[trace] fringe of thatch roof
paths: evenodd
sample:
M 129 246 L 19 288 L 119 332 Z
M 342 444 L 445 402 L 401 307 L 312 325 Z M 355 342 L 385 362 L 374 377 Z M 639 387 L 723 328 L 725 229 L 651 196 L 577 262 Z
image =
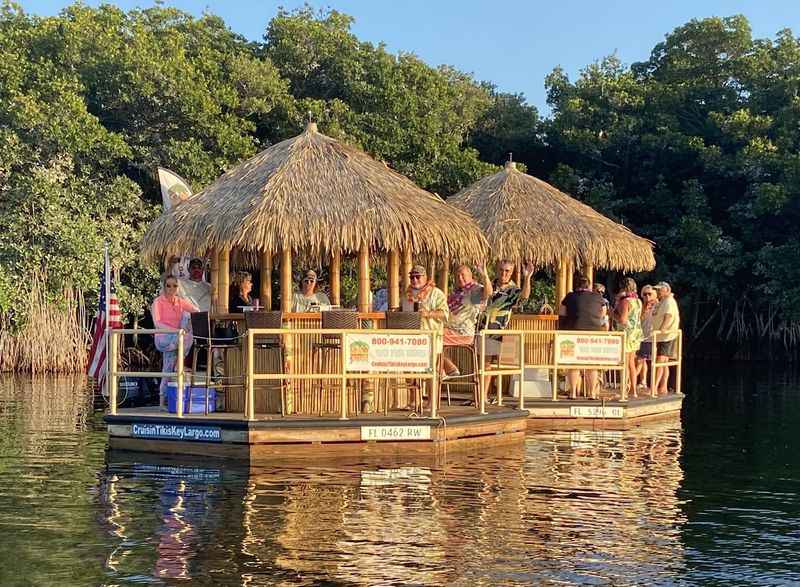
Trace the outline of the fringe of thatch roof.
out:
M 601 268 L 630 271 L 649 270 L 655 267 L 653 242 L 632 233 L 629 229 L 609 219 L 545 182 L 517 170 L 514 164 L 509 162 L 502 171 L 482 179 L 462 190 L 447 201 L 468 212 L 478 223 L 489 241 L 492 258 L 507 259 L 517 262 L 530 261 L 539 266 L 555 266 L 565 257 L 575 260 L 578 265 L 588 263 Z
M 415 254 L 426 254 L 466 261 L 480 261 L 486 254 L 486 241 L 477 225 L 469 215 L 415 185 L 412 181 L 357 149 L 319 133 L 312 122 L 301 135 L 272 146 L 232 169 L 193 197 L 164 214 L 150 226 L 143 238 L 142 253 L 147 261 L 188 250 L 199 253 L 221 247 L 238 248 L 243 251 L 277 251 L 287 248 L 308 257 L 320 257 L 336 250 L 352 254 L 366 244 L 373 251 L 399 250 L 409 241 Z

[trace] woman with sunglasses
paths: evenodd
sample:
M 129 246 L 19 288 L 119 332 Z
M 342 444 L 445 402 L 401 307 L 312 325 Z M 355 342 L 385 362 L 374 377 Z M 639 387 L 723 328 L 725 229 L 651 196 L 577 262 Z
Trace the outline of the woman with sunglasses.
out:
M 154 301 L 151 307 L 151 313 L 155 329 L 182 329 L 186 331 L 183 342 L 184 357 L 179 358 L 183 360 L 189 354 L 193 340 L 191 333 L 190 314 L 198 311 L 197 307 L 188 300 L 178 295 L 179 280 L 171 274 L 165 274 L 162 278 L 162 293 Z M 176 333 L 155 334 L 155 346 L 162 354 L 164 372 L 175 372 L 178 359 L 177 352 L 178 337 Z M 165 406 L 166 388 L 169 378 L 163 377 L 160 386 L 160 397 L 161 405 Z
M 638 388 L 647 391 L 647 386 L 648 362 L 651 361 L 652 347 L 653 312 L 657 304 L 657 297 L 655 289 L 650 285 L 644 285 L 641 290 L 642 309 L 641 316 L 641 325 L 643 338 L 636 353 L 637 376 L 639 383 Z
M 303 275 L 301 282 L 301 291 L 293 294 L 292 303 L 292 312 L 309 312 L 320 311 L 320 306 L 330 306 L 330 301 L 327 295 L 323 292 L 316 290 L 317 284 L 317 274 L 312 270 L 307 270 Z

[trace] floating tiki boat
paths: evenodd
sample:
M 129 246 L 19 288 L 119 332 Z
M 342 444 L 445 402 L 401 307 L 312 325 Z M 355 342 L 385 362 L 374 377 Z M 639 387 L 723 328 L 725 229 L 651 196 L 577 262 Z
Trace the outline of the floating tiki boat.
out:
M 212 379 L 209 373 L 186 373 L 180 360 L 175 378 L 174 414 L 154 408 L 117 409 L 115 400 L 118 378 L 165 374 L 121 372 L 117 360 L 120 337 L 135 331 L 114 330 L 109 342 L 111 407 L 108 419 L 111 448 L 167 453 L 228 456 L 251 459 L 350 453 L 403 454 L 519 441 L 525 430 L 530 407 L 525 394 L 489 405 L 483 377 L 492 374 L 502 390 L 503 376 L 523 383 L 531 368 L 544 371 L 552 417 L 562 417 L 561 409 L 568 409 L 567 419 L 617 418 L 619 414 L 595 403 L 588 410 L 569 411 L 574 402 L 560 398 L 558 392 L 558 338 L 571 333 L 557 332 L 553 316 L 519 315 L 503 335 L 503 348 L 497 361 L 480 361 L 489 333 L 478 334 L 474 349 L 458 349 L 454 358 L 473 375 L 459 384 L 470 392 L 451 398 L 451 384 L 439 381 L 437 362 L 438 332 L 413 327 L 387 328 L 387 312 L 371 312 L 370 263 L 382 263 L 385 268 L 389 312 L 400 308 L 400 289 L 406 289 L 412 264 L 426 264 L 429 276 L 446 292 L 451 264 L 478 263 L 489 256 L 486 237 L 472 217 L 355 148 L 325 136 L 311 123 L 300 136 L 278 143 L 232 169 L 202 191 L 159 217 L 143 237 L 143 258 L 157 262 L 189 250 L 209 259 L 212 297 L 211 322 L 238 322 L 238 342 L 224 354 L 225 380 Z M 341 276 L 342 260 L 357 259 L 358 279 L 357 311 L 292 313 L 292 264 L 327 265 L 332 307 L 342 306 Z M 268 328 L 259 313 L 228 314 L 231 268 L 258 268 L 259 297 L 265 310 L 273 310 L 272 268 L 280 270 L 280 314 L 271 313 Z M 612 349 L 602 368 L 621 371 L 621 356 L 612 356 L 622 343 L 621 334 L 590 333 Z M 560 252 L 600 265 L 606 261 L 593 253 L 581 258 L 581 249 L 561 247 Z M 225 407 L 219 412 L 209 397 L 223 391 Z M 513 259 L 546 260 L 522 248 Z M 573 353 L 580 356 L 588 343 L 576 338 Z M 634 404 L 621 398 L 621 421 Z M 651 242 L 642 265 L 652 266 Z M 510 256 L 501 248 L 491 253 L 496 258 Z M 602 227 L 602 221 L 589 218 L 587 225 Z
M 519 276 L 521 263 L 528 261 L 539 267 L 555 268 L 556 304 L 572 289 L 576 268 L 592 282 L 595 268 L 631 272 L 652 270 L 655 266 L 653 242 L 639 236 L 542 180 L 519 171 L 513 161 L 507 161 L 503 170 L 479 180 L 448 199 L 449 203 L 469 213 L 477 222 L 486 236 L 493 259 L 507 259 L 515 264 Z M 532 399 L 526 403 L 531 419 L 544 426 L 561 425 L 573 426 L 583 418 L 611 419 L 605 425 L 618 426 L 645 419 L 679 412 L 683 397 L 680 391 L 680 350 L 677 361 L 669 364 L 676 369 L 676 393 L 667 396 L 630 399 L 608 396 L 599 407 L 597 402 L 577 400 L 552 402 L 557 397 L 552 373 L 548 376 L 547 371 L 556 371 L 558 364 L 577 364 L 585 369 L 586 362 L 581 355 L 595 343 L 587 340 L 587 334 L 561 332 L 556 335 L 525 335 L 525 366 L 539 371 L 531 377 L 540 385 L 549 382 L 553 384 L 552 397 Z M 511 320 L 511 327 L 523 331 L 556 329 L 556 319 L 544 329 L 541 323 L 547 317 L 516 313 Z M 607 339 L 621 334 L 608 333 L 600 338 Z M 592 333 L 591 339 L 600 340 Z

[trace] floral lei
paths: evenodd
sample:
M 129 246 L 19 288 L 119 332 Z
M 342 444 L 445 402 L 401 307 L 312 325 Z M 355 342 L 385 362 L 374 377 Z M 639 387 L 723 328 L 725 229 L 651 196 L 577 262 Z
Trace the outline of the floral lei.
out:
M 412 303 L 415 302 L 423 302 L 428 298 L 430 294 L 433 289 L 434 285 L 431 281 L 428 281 L 425 286 L 420 289 L 415 297 L 413 292 L 413 288 L 409 286 L 406 291 L 406 295 L 408 302 Z
M 463 307 L 463 299 L 478 283 L 473 281 L 461 288 L 455 289 L 448 298 L 448 303 L 449 309 L 452 314 L 457 314 Z

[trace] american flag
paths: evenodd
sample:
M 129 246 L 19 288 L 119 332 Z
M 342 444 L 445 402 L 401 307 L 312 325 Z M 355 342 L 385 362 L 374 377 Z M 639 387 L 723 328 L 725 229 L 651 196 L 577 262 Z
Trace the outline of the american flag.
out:
M 98 310 L 94 320 L 91 351 L 90 350 L 87 372 L 97 382 L 101 389 L 104 385 L 107 371 L 106 353 L 107 349 L 107 333 L 106 322 L 108 318 L 108 328 L 122 328 L 121 315 L 113 281 L 109 276 L 110 292 L 107 315 L 106 310 L 106 292 L 105 275 L 101 272 L 100 281 Z M 107 262 L 105 270 L 109 271 Z

